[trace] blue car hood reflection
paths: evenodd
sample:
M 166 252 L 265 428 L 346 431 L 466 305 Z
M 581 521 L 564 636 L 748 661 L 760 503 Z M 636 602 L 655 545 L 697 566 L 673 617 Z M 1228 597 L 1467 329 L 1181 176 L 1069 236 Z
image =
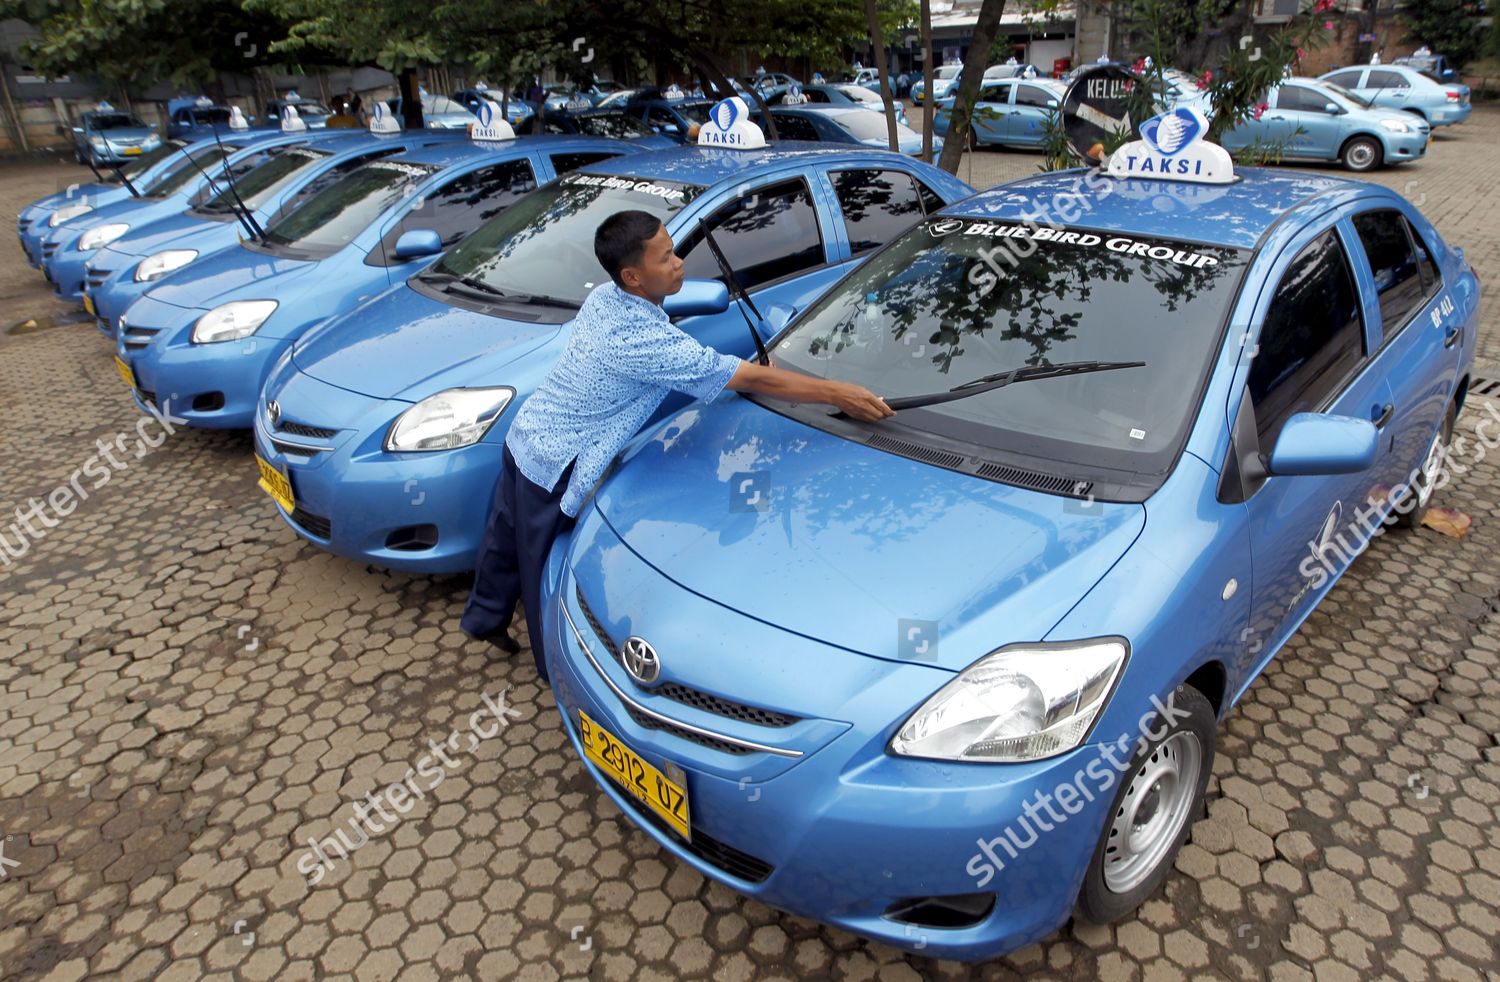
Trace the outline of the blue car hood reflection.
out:
M 1130 547 L 1145 525 L 1145 508 L 1137 504 L 1090 503 L 1001 484 L 928 465 L 818 431 L 727 393 L 712 403 L 690 405 L 638 440 L 595 497 L 597 510 L 632 551 L 680 586 L 753 618 L 820 641 L 878 658 L 899 659 L 901 620 L 923 620 L 938 623 L 937 664 L 957 671 L 1002 644 L 1042 638 Z
M 312 268 L 315 264 L 307 261 L 280 258 L 234 246 L 200 258 L 184 270 L 182 276 L 170 275 L 150 291 L 151 298 L 186 308 L 217 306 L 222 295 L 273 277 L 281 278 L 274 283 L 265 283 L 264 292 L 269 299 L 284 295 L 293 275 Z M 192 247 L 196 244 L 189 239 L 182 242 L 184 247 Z
M 395 398 L 414 402 L 452 386 L 521 384 L 523 380 L 504 371 L 514 360 L 557 336 L 562 325 L 514 320 L 452 307 L 426 297 L 402 283 L 354 311 L 334 319 L 305 336 L 295 345 L 292 358 L 298 369 L 319 380 L 347 390 L 382 399 Z

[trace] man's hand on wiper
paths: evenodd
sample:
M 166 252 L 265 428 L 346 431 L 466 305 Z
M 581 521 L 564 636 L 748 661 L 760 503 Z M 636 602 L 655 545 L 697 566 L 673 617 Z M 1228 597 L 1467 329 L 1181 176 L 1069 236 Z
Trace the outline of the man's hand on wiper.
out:
M 884 399 L 884 403 L 893 411 L 897 411 L 945 403 L 1003 387 L 1012 383 L 1145 366 L 1146 362 L 1118 362 L 1078 361 L 1042 366 L 1025 366 L 991 374 L 974 379 L 942 392 Z M 836 418 L 848 418 L 848 414 L 841 412 L 832 415 Z

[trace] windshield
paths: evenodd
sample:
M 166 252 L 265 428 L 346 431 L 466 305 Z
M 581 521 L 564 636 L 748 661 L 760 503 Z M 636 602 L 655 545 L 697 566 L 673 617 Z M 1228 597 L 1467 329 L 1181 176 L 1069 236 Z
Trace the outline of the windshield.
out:
M 424 115 L 431 115 L 455 113 L 461 113 L 467 115 L 471 115 L 466 107 L 444 96 L 430 96 L 422 99 L 422 111 Z
M 278 112 L 288 107 L 295 108 L 301 116 L 310 116 L 331 115 L 332 111 L 319 102 L 307 99 L 303 99 L 295 102 L 285 102 L 276 107 Z
M 226 187 L 199 207 L 205 212 L 228 212 L 236 207 L 235 193 L 248 209 L 258 209 L 304 172 L 329 156 L 327 152 L 299 148 L 289 149 L 251 169 L 242 176 L 236 171 L 233 191 Z
M 138 118 L 127 113 L 112 113 L 110 114 L 96 114 L 93 118 L 93 124 L 96 129 L 101 130 L 124 128 L 146 128 L 145 124 Z
M 573 305 L 581 304 L 591 288 L 609 279 L 595 256 L 593 246 L 595 230 L 606 217 L 626 209 L 644 210 L 665 222 L 703 190 L 698 186 L 654 179 L 573 173 L 524 197 L 464 240 L 433 267 L 434 271 L 475 280 L 504 293 L 539 296 Z
M 192 120 L 198 124 L 220 124 L 229 122 L 231 115 L 230 111 L 226 108 L 219 107 L 192 111 Z
M 580 133 L 592 136 L 628 139 L 634 137 L 652 135 L 652 130 L 639 118 L 620 112 L 613 113 L 584 115 L 575 118 Z
M 693 123 L 706 124 L 710 118 L 710 114 L 713 104 L 708 102 L 674 102 L 669 104 L 679 113 Z
M 838 91 L 849 97 L 851 101 L 870 103 L 883 103 L 881 97 L 873 92 L 861 86 L 849 84 L 837 86 Z
M 942 66 L 935 70 L 934 75 L 935 79 L 948 80 L 956 78 L 961 70 L 962 66 L 956 65 L 951 66 Z
M 329 256 L 347 244 L 437 168 L 384 160 L 363 165 L 316 194 L 266 230 L 265 245 L 311 257 Z
M 164 141 L 166 142 L 156 148 L 131 159 L 129 163 L 120 168 L 126 177 L 133 179 L 145 171 L 153 167 L 167 157 L 175 153 L 185 145 L 182 141 Z M 119 178 L 111 169 L 111 173 L 107 175 L 107 180 L 112 183 L 119 183 Z
M 144 195 L 156 198 L 163 198 L 177 191 L 194 178 L 200 175 L 200 170 L 218 179 L 222 173 L 221 161 L 236 148 L 227 145 L 222 146 L 215 145 L 191 154 L 185 154 L 182 160 L 173 166 L 142 191 Z
M 903 411 L 891 421 L 910 432 L 1045 461 L 1041 469 L 1056 472 L 1060 462 L 1152 475 L 1170 467 L 1195 409 L 1197 393 L 1249 254 L 1232 249 L 1083 230 L 1057 229 L 934 216 L 875 255 L 800 319 L 775 346 L 775 361 L 783 367 L 864 385 L 886 398 L 940 393 L 993 373 L 1023 367 L 1083 361 L 1144 362 L 1145 366 L 1016 384 L 930 407 Z

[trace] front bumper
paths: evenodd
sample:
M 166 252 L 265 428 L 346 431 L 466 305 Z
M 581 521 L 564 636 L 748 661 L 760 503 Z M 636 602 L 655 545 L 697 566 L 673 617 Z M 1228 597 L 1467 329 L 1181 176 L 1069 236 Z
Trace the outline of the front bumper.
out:
M 86 261 L 95 254 L 93 250 L 87 253 L 76 251 L 74 240 L 58 247 L 43 261 L 43 271 L 57 298 L 83 305 L 83 289 Z
M 1387 135 L 1383 141 L 1384 162 L 1395 163 L 1416 160 L 1424 157 L 1427 151 L 1430 130 L 1425 130 L 1415 135 Z
M 482 442 L 456 450 L 397 454 L 385 451 L 382 444 L 391 422 L 412 404 L 355 394 L 298 373 L 268 397 L 277 398 L 282 418 L 273 428 L 262 403 L 252 417 L 256 452 L 288 476 L 297 505 L 291 515 L 276 505 L 279 514 L 298 535 L 335 554 L 386 568 L 427 575 L 472 570 L 486 522 L 493 488 L 501 470 L 503 436 L 510 419 L 502 418 Z
M 108 337 L 114 338 L 120 317 L 155 284 L 134 281 L 134 271 L 142 257 L 124 255 L 105 249 L 99 251 L 85 264 L 84 289 L 93 307 L 99 330 Z
M 711 666 L 685 681 L 691 690 L 803 717 L 784 731 L 728 719 L 633 684 L 596 628 L 598 614 L 581 606 L 572 569 L 544 591 L 543 613 L 550 682 L 570 740 L 592 778 L 639 828 L 699 873 L 764 903 L 930 957 L 976 960 L 995 957 L 1050 935 L 1070 916 L 1113 795 L 1104 788 L 1087 807 L 1042 832 L 1023 817 L 1035 794 L 1071 783 L 1098 751 L 1093 746 L 1031 765 L 983 765 L 905 759 L 884 752 L 892 731 L 924 696 L 952 676 L 931 666 L 887 662 L 832 648 L 735 614 L 662 578 L 625 549 L 610 550 L 608 591 L 589 575 L 588 584 L 605 595 L 643 599 L 629 608 L 629 630 L 639 634 L 647 622 L 665 672 L 674 652 L 692 651 L 688 667 Z M 686 841 L 585 758 L 579 742 L 579 710 L 669 776 L 678 768 L 688 793 L 693 839 Z M 957 926 L 910 910 L 914 901 L 968 898 L 979 911 Z M 803 750 L 794 761 L 770 752 L 728 750 L 702 738 L 702 732 L 738 740 L 758 730 L 769 745 Z M 1010 830 L 1023 845 L 1013 856 L 996 841 Z M 761 683 L 735 667 L 751 664 Z M 664 616 L 636 616 L 648 605 Z M 810 724 L 838 727 L 832 735 Z M 981 844 L 1002 864 L 996 869 Z

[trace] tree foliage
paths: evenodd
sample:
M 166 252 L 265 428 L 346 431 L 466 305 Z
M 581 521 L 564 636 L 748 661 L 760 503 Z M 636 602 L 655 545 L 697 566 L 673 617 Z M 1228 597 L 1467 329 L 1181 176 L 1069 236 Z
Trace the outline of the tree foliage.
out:
M 1441 54 L 1460 67 L 1473 60 L 1481 54 L 1485 39 L 1478 28 L 1482 5 L 1476 0 L 1423 0 L 1400 10 L 1399 17 L 1415 41 L 1428 47 L 1436 54 Z

